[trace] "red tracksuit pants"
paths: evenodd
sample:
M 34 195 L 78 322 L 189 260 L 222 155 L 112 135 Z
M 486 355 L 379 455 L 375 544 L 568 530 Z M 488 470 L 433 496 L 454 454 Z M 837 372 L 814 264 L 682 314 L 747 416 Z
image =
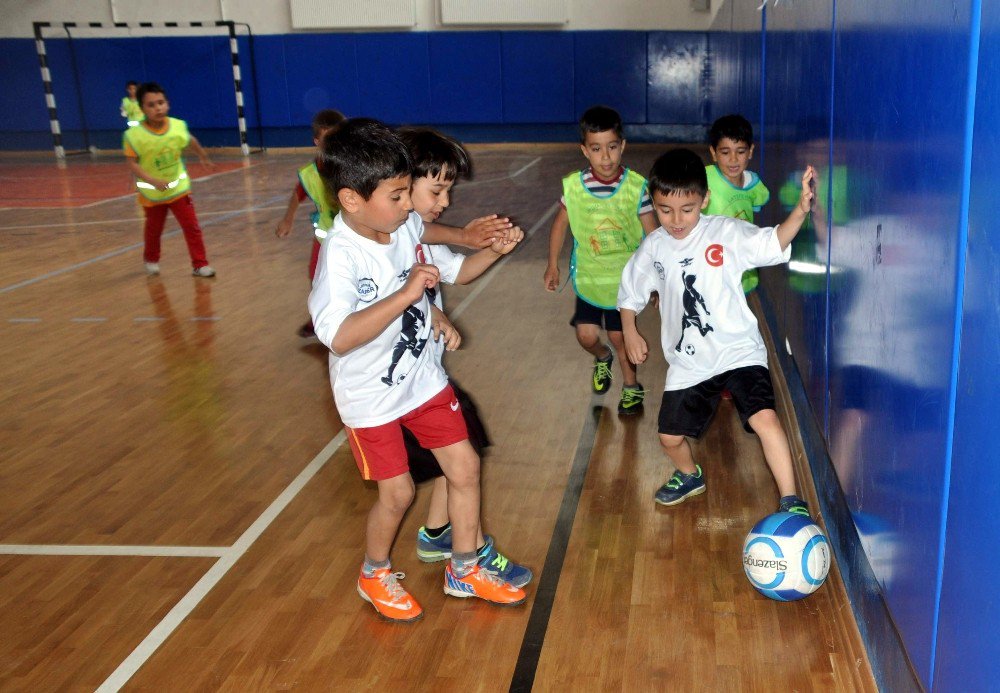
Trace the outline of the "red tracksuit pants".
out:
M 144 262 L 159 263 L 160 256 L 161 236 L 163 231 L 168 209 L 172 212 L 182 229 L 192 263 L 194 269 L 208 265 L 202 231 L 197 220 L 191 195 L 187 195 L 172 202 L 143 208 L 145 213 L 144 240 Z

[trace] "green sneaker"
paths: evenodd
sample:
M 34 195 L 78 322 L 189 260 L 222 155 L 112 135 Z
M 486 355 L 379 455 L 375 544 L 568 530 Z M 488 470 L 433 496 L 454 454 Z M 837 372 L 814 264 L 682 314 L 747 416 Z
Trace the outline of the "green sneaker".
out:
M 678 504 L 690 497 L 704 493 L 706 488 L 701 467 L 696 464 L 696 473 L 686 474 L 676 471 L 671 477 L 656 493 L 654 499 L 659 504 L 670 506 Z
M 640 413 L 643 409 L 643 405 L 645 392 L 640 383 L 633 386 L 627 386 L 622 389 L 621 397 L 618 406 L 618 411 L 619 415 L 632 415 Z
M 810 517 L 807 503 L 794 494 L 780 499 L 778 512 L 786 512 L 801 515 L 806 517 Z
M 607 392 L 610 387 L 612 379 L 611 368 L 613 360 L 613 353 L 609 348 L 609 353 L 606 359 L 595 359 L 592 385 L 594 392 L 599 394 Z

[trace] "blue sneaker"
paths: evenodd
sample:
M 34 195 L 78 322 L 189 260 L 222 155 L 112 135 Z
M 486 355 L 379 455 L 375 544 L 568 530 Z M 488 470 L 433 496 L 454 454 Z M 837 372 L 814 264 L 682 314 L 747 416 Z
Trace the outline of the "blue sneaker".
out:
M 522 588 L 532 580 L 533 575 L 531 570 L 525 566 L 519 565 L 497 551 L 493 537 L 485 536 L 486 544 L 479 552 L 479 566 L 490 573 L 518 588 Z
M 787 512 L 804 516 L 810 517 L 807 503 L 795 495 L 781 497 L 778 512 Z
M 425 526 L 420 527 L 417 534 L 417 556 L 420 561 L 425 562 L 436 562 L 448 559 L 452 556 L 452 529 L 450 523 L 438 538 L 432 538 L 427 534 Z
M 654 499 L 659 504 L 670 506 L 681 503 L 689 497 L 705 493 L 706 487 L 701 467 L 696 464 L 696 473 L 686 475 L 677 470 L 671 477 L 656 493 Z

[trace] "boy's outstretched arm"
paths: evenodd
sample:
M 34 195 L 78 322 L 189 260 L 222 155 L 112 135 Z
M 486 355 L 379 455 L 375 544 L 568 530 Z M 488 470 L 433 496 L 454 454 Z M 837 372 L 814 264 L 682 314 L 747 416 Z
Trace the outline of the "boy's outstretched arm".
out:
M 215 167 L 207 152 L 202 146 L 196 137 L 192 134 L 190 136 L 190 140 L 188 146 L 194 150 L 200 161 L 204 165 L 210 167 Z
M 478 250 L 489 246 L 498 238 L 503 238 L 514 225 L 507 217 L 500 217 L 497 213 L 474 219 L 461 228 L 455 227 L 434 222 L 425 222 L 421 241 L 428 244 L 440 244 L 457 245 Z
M 404 286 L 381 300 L 364 309 L 351 314 L 342 322 L 330 343 L 330 348 L 336 353 L 342 355 L 371 340 L 383 331 L 409 306 L 420 299 L 426 289 L 435 287 L 440 279 L 437 267 L 428 264 L 414 263 Z
M 293 191 L 287 205 L 285 213 L 282 219 L 275 230 L 276 237 L 281 238 L 285 238 L 290 234 L 296 212 L 299 205 L 298 193 L 297 189 Z
M 543 279 L 544 286 L 547 291 L 553 292 L 558 289 L 560 272 L 558 264 L 559 257 L 569 225 L 568 214 L 566 208 L 560 205 L 550 229 L 548 260 L 547 267 Z
M 800 198 L 797 205 L 791 212 L 786 220 L 777 227 L 777 235 L 781 249 L 785 250 L 798 233 L 812 207 L 812 202 L 815 196 L 815 169 L 809 164 L 802 177 Z
M 632 310 L 623 308 L 619 310 L 621 316 L 625 346 L 626 352 L 631 362 L 636 365 L 642 364 L 646 360 L 648 353 L 648 348 L 645 340 L 638 331 L 636 323 L 636 313 Z
M 519 242 L 524 238 L 524 234 L 520 227 L 514 227 L 507 232 L 507 237 L 494 240 L 490 246 L 466 258 L 463 262 L 456 279 L 456 284 L 467 284 L 477 278 L 493 264 L 503 256 L 512 252 Z

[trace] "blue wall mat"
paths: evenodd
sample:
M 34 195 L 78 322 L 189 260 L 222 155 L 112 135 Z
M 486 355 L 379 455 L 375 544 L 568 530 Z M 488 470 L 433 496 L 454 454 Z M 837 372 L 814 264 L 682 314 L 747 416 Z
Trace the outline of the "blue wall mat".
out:
M 996 433 L 996 402 L 997 376 L 1000 372 L 1000 310 L 997 303 L 1000 296 L 1000 226 L 996 218 L 1000 195 L 996 185 L 996 163 L 1000 154 L 1000 4 L 983 2 L 971 164 L 971 184 L 960 359 L 954 445 L 936 667 L 934 691 L 994 691 L 1000 678 L 1000 639 L 997 625 L 1000 620 L 1000 600 L 996 598 L 997 550 L 1000 543 L 1000 516 L 995 511 L 1000 492 L 1000 440 Z
M 194 132 L 200 127 L 208 128 L 231 123 L 236 131 L 235 95 L 232 85 L 231 62 L 227 39 L 219 37 L 148 37 L 141 39 L 147 78 L 158 83 L 166 90 L 171 106 L 171 115 L 186 120 Z M 228 82 L 225 98 L 221 92 L 221 85 Z
M 690 32 L 651 32 L 648 37 L 647 118 L 650 123 L 707 123 L 710 116 L 709 107 L 711 102 L 705 70 L 708 45 L 707 34 Z
M 289 109 L 290 125 L 309 125 L 316 111 L 326 108 L 335 108 L 350 117 L 363 114 L 359 91 L 358 64 L 356 45 L 363 35 L 343 34 L 284 35 L 284 58 L 286 69 L 285 79 Z M 281 81 L 266 80 L 261 76 L 261 94 L 271 89 L 281 90 Z M 309 135 L 306 144 L 312 140 Z
M 574 32 L 574 75 L 575 83 L 574 108 L 578 118 L 588 107 L 598 104 L 607 105 L 619 111 L 625 123 L 646 123 L 646 83 L 647 67 L 646 32 L 598 31 Z
M 430 99 L 428 33 L 385 33 L 367 35 L 357 43 L 357 64 L 361 114 L 379 119 L 391 124 L 427 123 L 429 119 Z
M 258 98 L 262 124 L 266 127 L 288 127 L 291 123 L 290 110 L 291 92 L 290 83 L 294 80 L 286 63 L 285 48 L 285 36 L 264 35 L 254 38 L 254 47 L 257 69 L 256 80 L 260 85 L 253 85 Z M 244 72 L 249 69 L 250 59 L 244 60 L 244 54 L 241 54 L 241 62 Z
M 843 204 L 850 210 L 831 232 L 831 263 L 844 279 L 831 299 L 831 385 L 830 438 L 833 457 L 862 541 L 918 675 L 926 686 L 930 683 L 941 539 L 953 348 L 957 246 L 963 185 L 964 106 L 967 90 L 968 16 L 956 15 L 957 32 L 900 26 L 898 17 L 872 28 L 871 5 L 860 0 L 838 0 L 838 30 L 833 154 L 835 166 L 842 167 L 844 181 Z M 929 14 L 934 0 L 925 0 Z
M 503 110 L 501 72 L 501 36 L 499 32 L 433 32 L 428 34 L 430 103 L 427 122 L 444 124 L 455 123 L 495 123 L 503 121 Z
M 0 131 L 49 131 L 48 117 L 42 80 L 34 41 L 30 39 L 7 39 L 0 42 L 0 79 L 2 83 L 0 90 Z M 51 136 L 47 142 L 51 146 Z
M 133 39 L 112 39 L 97 41 L 76 39 L 72 42 L 81 86 L 85 85 L 83 91 L 84 113 L 88 127 L 92 129 L 122 130 L 124 121 L 119 112 L 120 101 L 125 95 L 124 83 L 129 80 L 144 82 L 143 57 L 141 41 Z M 73 81 L 72 74 L 53 74 L 54 79 Z
M 768 224 L 779 224 L 797 203 L 801 187 L 801 176 L 807 164 L 815 166 L 820 177 L 818 193 L 822 199 L 793 242 L 792 263 L 786 266 L 764 270 L 779 317 L 820 429 L 824 431 L 828 391 L 826 341 L 827 240 L 829 163 L 829 115 L 831 80 L 830 54 L 833 0 L 825 2 L 824 32 L 813 26 L 799 30 L 783 26 L 781 15 L 771 18 L 766 39 L 767 63 L 764 126 L 755 134 L 767 142 L 767 156 L 761 176 L 771 193 L 771 200 L 761 215 L 761 222 Z M 816 18 L 822 10 L 814 4 L 810 12 Z
M 574 98 L 573 35 L 569 32 L 505 32 L 502 38 L 503 123 L 566 123 L 578 120 Z

